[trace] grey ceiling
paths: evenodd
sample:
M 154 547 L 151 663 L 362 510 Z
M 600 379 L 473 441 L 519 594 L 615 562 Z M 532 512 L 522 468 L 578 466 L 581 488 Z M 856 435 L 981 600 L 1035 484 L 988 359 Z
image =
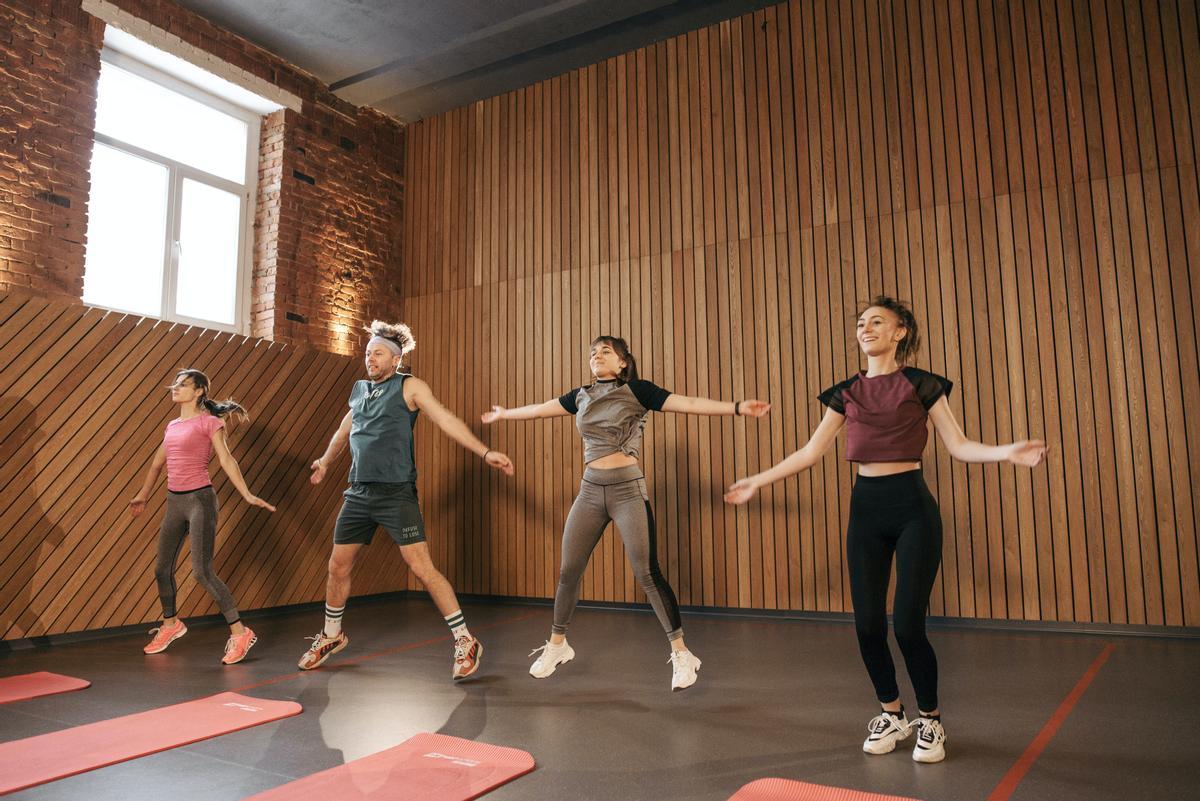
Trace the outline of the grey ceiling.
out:
M 319 77 L 341 97 L 357 105 L 369 105 L 407 122 L 539 81 L 629 50 L 778 2 L 770 0 L 441 0 L 179 0 L 180 4 Z

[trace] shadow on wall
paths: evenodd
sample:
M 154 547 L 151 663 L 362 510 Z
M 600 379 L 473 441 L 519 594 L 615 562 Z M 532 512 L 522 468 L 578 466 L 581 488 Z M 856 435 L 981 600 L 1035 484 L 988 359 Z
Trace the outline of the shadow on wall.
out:
M 42 621 L 40 611 L 30 606 L 35 591 L 32 582 L 39 569 L 64 540 L 64 531 L 45 514 L 36 481 L 30 478 L 36 470 L 36 457 L 40 446 L 48 437 L 38 426 L 37 407 L 20 397 L 0 397 L 0 535 L 0 638 L 18 639 L 43 633 L 51 621 Z
M 222 515 L 238 515 L 238 528 L 253 530 L 246 546 L 236 549 L 218 549 L 214 559 L 217 572 L 229 584 L 239 602 L 248 609 L 252 606 L 266 608 L 282 604 L 309 602 L 324 599 L 325 571 L 305 574 L 299 569 L 318 551 L 322 567 L 331 535 L 324 522 L 324 508 L 330 492 L 341 492 L 338 482 L 327 479 L 322 485 L 314 486 L 307 481 L 314 454 L 294 448 L 277 449 L 269 445 L 249 457 L 241 444 L 275 436 L 274 432 L 262 429 L 259 423 L 252 421 L 241 431 L 230 432 L 229 442 L 231 451 L 239 463 L 251 491 L 277 507 L 274 513 L 252 508 L 242 509 L 244 503 L 225 477 L 222 492 Z M 280 561 L 279 542 L 295 536 L 288 558 Z M 238 540 L 247 537 L 244 530 Z
M 318 511 L 325 501 L 326 487 L 314 487 L 307 481 L 312 454 L 289 448 L 279 451 L 269 439 L 276 434 L 255 420 L 242 424 L 230 418 L 226 423 L 229 446 L 252 493 L 277 507 L 274 513 L 247 506 L 215 460 L 209 467 L 221 500 L 214 564 L 215 572 L 228 586 L 242 611 L 315 601 L 324 597 L 325 573 L 303 576 L 301 568 L 312 555 L 312 548 L 326 549 L 322 519 Z M 187 572 L 187 598 L 178 605 L 190 614 L 216 614 L 216 604 Z M 181 556 L 175 567 L 182 571 L 189 570 Z

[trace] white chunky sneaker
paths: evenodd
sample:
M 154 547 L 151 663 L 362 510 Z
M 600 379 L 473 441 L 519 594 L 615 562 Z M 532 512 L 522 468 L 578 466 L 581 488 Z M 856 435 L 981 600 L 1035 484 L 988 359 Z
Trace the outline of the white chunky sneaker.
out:
M 697 672 L 701 666 L 701 660 L 687 650 L 672 650 L 668 661 L 672 664 L 673 673 L 671 687 L 672 691 L 685 689 L 693 685 L 697 679 Z
M 558 665 L 570 662 L 575 656 L 575 652 L 565 639 L 558 645 L 548 641 L 542 646 L 533 650 L 529 656 L 541 653 L 531 666 L 529 671 L 530 675 L 536 678 L 546 678 L 554 673 Z
M 913 761 L 924 763 L 936 763 L 945 759 L 944 743 L 947 737 L 940 721 L 923 717 L 916 720 L 913 724 L 918 730 L 918 738 L 912 754 Z
M 898 742 L 909 737 L 912 732 L 912 723 L 906 720 L 902 709 L 899 713 L 883 712 L 871 720 L 868 725 L 869 737 L 863 742 L 863 751 L 870 754 L 880 755 L 892 752 Z

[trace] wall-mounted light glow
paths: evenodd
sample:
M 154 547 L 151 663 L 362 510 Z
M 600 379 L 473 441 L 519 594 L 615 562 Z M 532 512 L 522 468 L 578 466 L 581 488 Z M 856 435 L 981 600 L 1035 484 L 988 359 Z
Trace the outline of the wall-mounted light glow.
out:
M 351 327 L 344 322 L 334 321 L 329 324 L 328 328 L 332 334 L 332 346 L 335 352 L 344 355 L 349 355 L 354 353 L 356 349 L 357 343 L 351 335 Z

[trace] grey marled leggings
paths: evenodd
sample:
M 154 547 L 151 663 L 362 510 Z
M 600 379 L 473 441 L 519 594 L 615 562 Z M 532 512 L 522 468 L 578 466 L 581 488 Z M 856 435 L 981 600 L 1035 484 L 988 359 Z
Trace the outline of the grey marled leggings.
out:
M 165 619 L 176 616 L 176 585 L 174 576 L 175 564 L 185 537 L 190 536 L 191 560 L 195 579 L 216 601 L 227 623 L 232 624 L 240 619 L 234 599 L 226 586 L 213 572 L 213 553 L 218 511 L 217 500 L 214 489 L 210 486 L 184 493 L 169 493 L 159 537 L 155 576 Z
M 610 521 L 616 524 L 635 575 L 670 640 L 682 637 L 682 625 L 675 595 L 659 569 L 656 553 L 656 531 L 643 474 L 638 465 L 612 469 L 586 468 L 579 492 L 566 519 L 562 547 L 562 562 L 554 606 L 552 632 L 565 634 L 579 597 L 580 581 L 593 551 Z

